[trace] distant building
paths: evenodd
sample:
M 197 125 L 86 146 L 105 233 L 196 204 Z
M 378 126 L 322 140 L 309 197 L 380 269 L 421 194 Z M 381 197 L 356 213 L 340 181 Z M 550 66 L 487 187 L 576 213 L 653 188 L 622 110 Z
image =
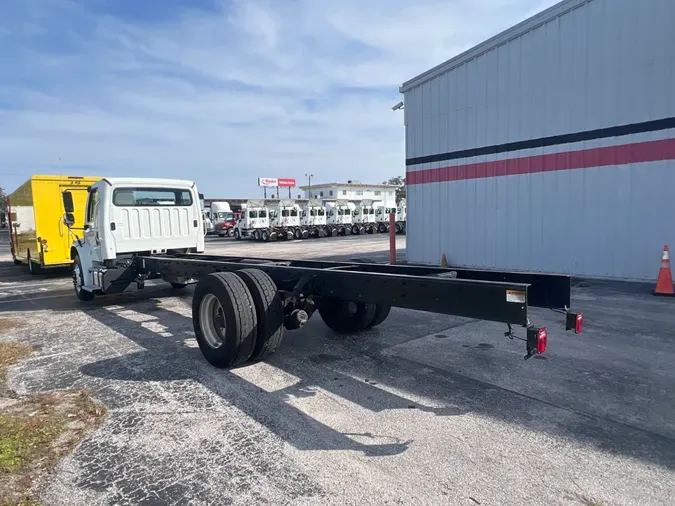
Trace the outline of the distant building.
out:
M 353 201 L 358 201 L 364 199 L 370 199 L 376 202 L 382 202 L 385 207 L 396 207 L 396 186 L 380 184 L 365 184 L 355 181 L 348 181 L 345 183 L 336 183 L 315 184 L 299 187 L 303 192 L 303 198 L 314 198 L 326 200 L 334 200 L 341 199 Z

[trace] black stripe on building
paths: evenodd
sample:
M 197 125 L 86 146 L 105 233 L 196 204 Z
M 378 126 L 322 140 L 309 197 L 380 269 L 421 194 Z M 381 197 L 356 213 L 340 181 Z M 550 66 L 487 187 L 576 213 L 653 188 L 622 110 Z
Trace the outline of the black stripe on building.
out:
M 552 146 L 562 144 L 579 142 L 612 137 L 616 137 L 675 128 L 675 117 L 656 120 L 572 133 L 514 142 L 462 150 L 433 155 L 410 158 L 406 160 L 406 166 L 427 163 L 445 161 L 477 156 L 497 154 L 520 150 Z

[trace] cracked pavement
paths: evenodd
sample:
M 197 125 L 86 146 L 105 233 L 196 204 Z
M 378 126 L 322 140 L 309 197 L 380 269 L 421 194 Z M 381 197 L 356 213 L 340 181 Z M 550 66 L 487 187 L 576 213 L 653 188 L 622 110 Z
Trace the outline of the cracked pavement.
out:
M 108 407 L 108 420 L 61 462 L 41 498 L 44 505 L 362 505 L 531 505 L 581 504 L 592 499 L 606 505 L 657 505 L 670 503 L 675 491 L 675 323 L 674 300 L 651 297 L 646 286 L 592 282 L 575 288 L 573 307 L 584 312 L 587 326 L 579 337 L 563 331 L 562 315 L 533 309 L 532 319 L 549 327 L 549 349 L 544 356 L 523 362 L 524 345 L 504 338 L 501 324 L 395 309 L 382 326 L 348 339 L 331 333 L 316 314 L 304 329 L 287 333 L 280 350 L 268 361 L 228 371 L 216 370 L 203 359 L 194 339 L 190 317 L 191 288 L 178 293 L 162 284 L 85 304 L 76 301 L 68 278 L 56 273 L 36 278 L 7 261 L 6 235 L 0 235 L 0 311 L 3 316 L 24 318 L 28 326 L 0 335 L 36 346 L 36 353 L 9 371 L 10 386 L 22 393 L 77 387 L 87 388 Z M 216 254 L 287 257 L 368 256 L 384 261 L 387 257 L 385 235 L 282 243 L 274 246 L 210 238 L 206 252 Z

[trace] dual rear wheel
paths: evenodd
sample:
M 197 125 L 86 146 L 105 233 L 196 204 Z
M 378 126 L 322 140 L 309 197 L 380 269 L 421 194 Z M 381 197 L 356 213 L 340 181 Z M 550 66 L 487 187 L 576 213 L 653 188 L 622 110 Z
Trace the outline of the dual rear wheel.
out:
M 261 361 L 274 353 L 282 341 L 284 334 L 284 307 L 275 284 L 268 274 L 258 269 L 244 269 L 233 272 L 212 274 L 203 278 L 196 286 L 192 303 L 192 313 L 195 336 L 202 353 L 210 364 L 219 368 L 235 367 L 249 361 Z M 370 329 L 382 323 L 389 316 L 390 306 L 361 302 L 348 301 L 324 296 L 317 303 L 318 311 L 328 327 L 339 334 L 349 334 Z

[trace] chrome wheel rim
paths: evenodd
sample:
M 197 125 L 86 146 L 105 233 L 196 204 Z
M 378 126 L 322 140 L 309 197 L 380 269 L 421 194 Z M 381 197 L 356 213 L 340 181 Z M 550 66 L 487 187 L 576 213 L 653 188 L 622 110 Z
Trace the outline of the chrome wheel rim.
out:
M 220 302 L 216 296 L 212 294 L 206 294 L 200 302 L 199 317 L 199 321 L 202 332 L 207 343 L 211 348 L 216 349 L 223 345 L 226 330 L 226 326 L 223 308 Z

